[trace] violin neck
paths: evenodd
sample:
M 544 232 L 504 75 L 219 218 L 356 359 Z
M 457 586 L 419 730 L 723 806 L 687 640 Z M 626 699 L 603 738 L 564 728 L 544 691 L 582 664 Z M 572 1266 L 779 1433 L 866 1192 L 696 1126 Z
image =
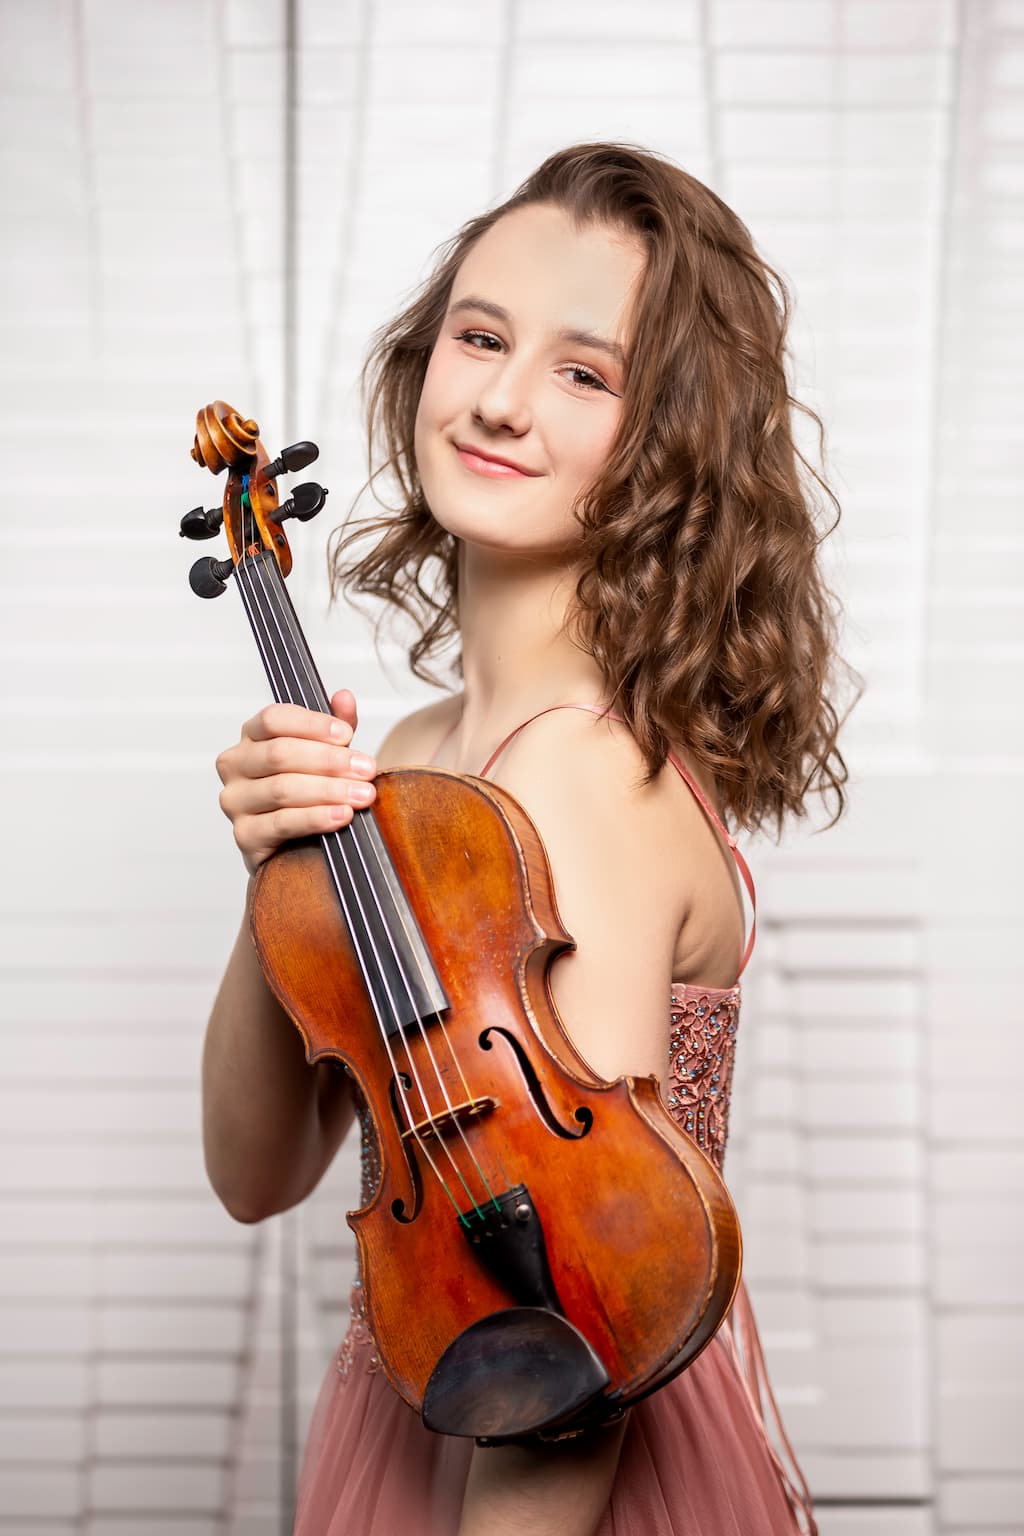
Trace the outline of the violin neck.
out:
M 277 564 L 269 550 L 247 556 L 236 566 L 234 576 L 276 701 L 289 703 L 330 715 L 330 702 Z
M 352 823 L 320 837 L 321 844 L 376 1015 L 388 1035 L 430 1018 L 448 1006 L 448 1000 L 371 808 L 355 810 Z M 265 551 L 239 561 L 233 573 L 276 701 L 331 714 L 329 699 L 273 555 Z

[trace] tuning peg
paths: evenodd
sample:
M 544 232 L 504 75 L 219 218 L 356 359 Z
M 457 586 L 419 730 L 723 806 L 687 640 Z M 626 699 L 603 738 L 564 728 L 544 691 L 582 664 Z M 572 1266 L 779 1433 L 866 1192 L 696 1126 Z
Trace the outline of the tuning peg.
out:
M 204 598 L 215 598 L 225 591 L 225 579 L 234 569 L 232 559 L 217 561 L 210 557 L 202 557 L 193 564 L 189 573 L 189 584 L 195 594 Z
M 296 487 L 291 495 L 280 507 L 274 519 L 279 522 L 292 517 L 304 522 L 310 520 L 322 509 L 328 494 L 327 489 L 314 482 L 306 482 Z
M 316 444 L 304 440 L 283 449 L 278 457 L 267 466 L 266 475 L 273 479 L 283 473 L 295 473 L 309 466 L 318 458 L 319 450 Z
M 189 511 L 180 521 L 179 536 L 193 540 L 203 540 L 216 536 L 223 523 L 223 509 L 219 507 L 207 510 L 200 506 Z

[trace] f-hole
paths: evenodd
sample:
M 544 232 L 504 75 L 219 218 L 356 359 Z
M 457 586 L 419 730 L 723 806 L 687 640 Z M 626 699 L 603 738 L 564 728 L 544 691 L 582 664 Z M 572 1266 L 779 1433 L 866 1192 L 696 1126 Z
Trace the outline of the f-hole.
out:
M 407 1211 L 406 1202 L 399 1196 L 392 1201 L 391 1211 L 394 1218 L 405 1225 L 415 1220 L 421 1208 L 423 1189 L 419 1166 L 414 1154 L 414 1144 L 408 1144 L 406 1152 L 406 1163 L 409 1170 L 413 1193 L 412 1209 Z M 399 1099 L 399 1088 L 397 1079 L 392 1078 L 389 1089 L 392 1112 L 397 1127 L 400 1133 L 405 1127 L 405 1117 Z M 403 1072 L 398 1074 L 403 1091 L 407 1093 L 411 1091 L 412 1083 L 410 1076 Z M 400 1144 L 406 1146 L 399 1137 Z
M 588 1133 L 593 1123 L 593 1112 L 585 1106 L 578 1106 L 572 1115 L 580 1129 L 563 1126 L 554 1113 L 542 1089 L 531 1061 L 516 1038 L 500 1026 L 490 1026 L 479 1036 L 479 1044 L 484 1051 L 492 1049 L 491 1035 L 499 1035 L 506 1041 L 516 1057 L 527 1084 L 531 1096 L 544 1122 L 553 1133 L 564 1139 L 580 1139 Z

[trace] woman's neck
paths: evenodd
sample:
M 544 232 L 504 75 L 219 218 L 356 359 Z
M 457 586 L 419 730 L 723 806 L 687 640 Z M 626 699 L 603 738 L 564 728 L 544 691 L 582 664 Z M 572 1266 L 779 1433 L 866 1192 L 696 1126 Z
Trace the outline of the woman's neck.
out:
M 600 702 L 606 689 L 597 663 L 566 635 L 566 620 L 576 581 L 575 573 L 562 562 L 514 558 L 465 544 L 460 548 L 458 608 L 462 648 L 464 702 L 458 737 L 461 757 L 488 747 L 530 715 L 553 704 L 568 702 Z

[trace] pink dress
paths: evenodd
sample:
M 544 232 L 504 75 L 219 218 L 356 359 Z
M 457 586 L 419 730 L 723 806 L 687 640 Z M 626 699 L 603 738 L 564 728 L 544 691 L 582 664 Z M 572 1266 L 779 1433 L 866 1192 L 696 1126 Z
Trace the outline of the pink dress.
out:
M 818 1536 L 810 1496 L 785 1433 L 772 1395 L 749 1298 L 742 1282 L 728 1319 L 690 1368 L 630 1411 L 613 1490 L 596 1536 Z M 300 1476 L 293 1536 L 456 1536 L 473 1441 L 432 1433 L 392 1389 L 380 1367 L 362 1311 L 358 1278 L 353 1286 L 351 1325 L 327 1372 L 313 1413 Z M 665 1086 L 669 1110 L 719 1169 L 727 1138 L 729 1101 L 741 996 L 739 980 L 727 989 L 679 983 L 671 985 L 669 1058 Z M 736 844 L 681 761 L 672 753 L 670 758 L 731 850 L 757 911 L 752 875 Z M 363 1123 L 363 1199 L 368 1199 L 376 1179 L 376 1150 Z M 484 775 L 527 720 L 501 743 L 482 771 Z M 756 917 L 739 972 L 746 967 L 756 934 Z M 555 705 L 604 713 L 595 705 Z

